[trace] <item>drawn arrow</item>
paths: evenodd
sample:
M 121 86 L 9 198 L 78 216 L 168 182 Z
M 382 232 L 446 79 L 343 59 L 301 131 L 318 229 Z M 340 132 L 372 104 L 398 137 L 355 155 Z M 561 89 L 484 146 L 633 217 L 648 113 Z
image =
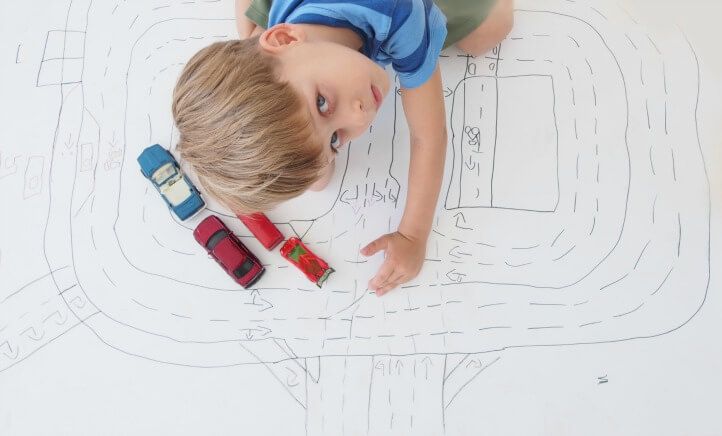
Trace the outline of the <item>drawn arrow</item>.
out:
M 72 303 L 76 308 L 81 309 L 86 305 L 86 302 L 79 296 L 77 296 L 71 300 L 70 303 Z
M 396 365 L 395 365 L 397 370 L 397 374 L 400 375 L 404 365 L 403 364 L 401 361 L 402 360 L 397 360 Z
M 29 338 L 35 341 L 38 341 L 44 337 L 44 331 L 41 331 L 41 334 L 38 334 L 34 327 L 30 327 L 22 332 L 21 331 L 21 335 L 25 335 L 29 330 L 32 333 L 27 335 Z
M 306 372 L 311 379 L 314 383 L 318 383 L 320 379 L 320 357 L 311 357 L 305 359 Z
M 68 138 L 64 145 L 65 145 L 65 147 L 69 149 L 72 145 L 73 144 L 72 137 L 72 133 L 69 133 L 68 136 Z
M 264 299 L 260 299 L 261 303 L 259 305 L 263 307 L 262 309 L 259 309 L 259 312 L 262 312 L 271 308 L 274 307 L 270 302 Z
M 239 329 L 243 332 L 245 332 L 245 337 L 248 339 L 253 339 L 256 335 L 257 334 L 253 332 L 258 332 L 257 336 L 259 336 L 263 337 L 268 335 L 272 330 L 266 327 L 262 326 L 255 326 L 259 328 Z
M 381 193 L 374 189 L 373 196 L 377 201 L 385 201 L 386 199 L 385 195 L 381 194 Z
M 57 315 L 57 319 L 58 318 L 55 322 L 56 325 L 61 325 L 63 324 L 68 320 L 67 313 L 68 312 L 60 314 L 62 313 L 60 311 L 56 311 L 48 315 L 44 320 L 44 322 L 47 322 L 52 317 Z
M 449 97 L 452 93 L 453 95 L 453 90 L 451 88 L 447 87 L 444 91 L 444 97 Z
M 470 368 L 468 367 L 472 366 L 475 368 L 481 368 L 482 366 L 481 362 L 480 361 L 476 359 L 471 359 L 466 366 L 466 368 Z
M 376 369 L 381 369 L 382 373 L 384 372 L 385 368 L 385 366 L 383 362 L 381 361 L 379 361 L 375 366 Z
M 3 350 L 3 354 L 7 357 L 13 360 L 14 360 L 18 357 L 19 353 L 19 347 L 16 348 L 14 352 L 9 342 L 5 341 L 7 342 L 0 344 L 0 349 L 5 348 L 7 348 L 7 351 Z
M 355 195 L 356 196 L 352 197 L 346 194 L 350 191 L 346 190 L 341 194 L 340 201 L 350 205 L 349 201 L 357 200 L 358 198 L 358 184 L 355 189 Z
M 298 379 L 298 374 L 290 368 L 286 366 L 286 370 L 290 373 L 287 377 L 286 380 L 286 384 L 290 387 L 294 387 L 298 385 L 299 384 Z
M 458 245 L 453 247 L 451 248 L 453 249 L 449 250 L 449 255 L 453 256 L 457 258 L 460 258 L 460 254 L 462 256 L 471 256 L 471 253 L 464 252 L 458 251 L 454 251 L 460 247 Z
M 472 161 L 472 155 L 469 155 L 469 160 L 468 162 L 464 161 L 465 166 L 470 170 L 476 169 L 477 163 L 478 162 Z
M 456 281 L 454 282 L 460 283 L 462 278 L 466 276 L 466 274 L 455 272 L 457 270 L 453 269 L 452 270 L 446 273 L 447 278 L 452 281 Z M 452 276 L 456 276 L 454 277 L 452 279 Z
M 262 307 L 257 312 L 262 312 L 271 308 L 275 306 L 271 303 L 265 299 L 261 298 L 260 293 L 256 288 L 251 292 L 252 300 L 251 305 Z
M 429 366 L 433 366 L 433 362 L 431 360 L 428 356 L 425 356 L 421 363 L 424 364 L 425 368 L 425 379 L 428 380 L 428 374 Z
M 456 217 L 456 221 L 455 225 L 456 227 L 461 229 L 472 230 L 471 228 L 460 225 L 460 220 L 466 225 L 466 221 L 464 216 L 462 212 L 458 212 L 452 217 Z

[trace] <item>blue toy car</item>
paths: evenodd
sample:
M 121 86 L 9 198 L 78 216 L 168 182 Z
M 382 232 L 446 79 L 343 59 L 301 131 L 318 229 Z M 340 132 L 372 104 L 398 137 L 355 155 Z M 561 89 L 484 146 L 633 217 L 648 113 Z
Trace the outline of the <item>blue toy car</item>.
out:
M 205 203 L 196 187 L 185 177 L 171 153 L 157 143 L 145 149 L 137 159 L 140 165 L 142 174 L 151 182 L 161 195 L 168 206 L 181 220 L 185 220 L 195 215 L 205 207 Z

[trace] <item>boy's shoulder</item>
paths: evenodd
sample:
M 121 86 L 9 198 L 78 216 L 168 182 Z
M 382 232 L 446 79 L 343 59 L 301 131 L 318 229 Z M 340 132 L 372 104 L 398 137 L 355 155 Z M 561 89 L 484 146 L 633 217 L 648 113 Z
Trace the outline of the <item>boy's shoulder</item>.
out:
M 329 2 L 329 0 L 273 0 L 269 13 L 269 27 L 279 23 L 304 23 L 349 28 L 359 35 L 363 41 L 362 52 L 373 61 L 383 67 L 390 63 L 399 75 L 402 86 L 412 88 L 424 83 L 433 72 L 446 36 L 446 18 L 432 0 L 362 0 Z

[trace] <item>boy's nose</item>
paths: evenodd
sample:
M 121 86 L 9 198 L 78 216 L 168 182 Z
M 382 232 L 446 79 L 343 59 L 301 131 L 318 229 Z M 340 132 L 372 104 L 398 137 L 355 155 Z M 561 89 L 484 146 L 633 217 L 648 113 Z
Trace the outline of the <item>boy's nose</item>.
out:
M 366 112 L 366 108 L 364 103 L 362 99 L 360 98 L 359 97 L 356 101 L 356 105 L 357 105 L 359 111 L 364 112 Z
M 353 101 L 352 112 L 353 118 L 356 124 L 361 125 L 366 122 L 367 114 L 370 108 L 367 103 L 364 102 L 360 97 Z

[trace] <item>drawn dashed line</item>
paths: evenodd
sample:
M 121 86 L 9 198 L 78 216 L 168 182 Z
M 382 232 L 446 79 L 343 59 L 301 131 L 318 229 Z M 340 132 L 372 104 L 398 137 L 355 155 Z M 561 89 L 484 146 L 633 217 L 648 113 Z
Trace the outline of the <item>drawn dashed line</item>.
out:
M 580 326 L 578 327 L 585 327 L 587 326 L 601 323 L 603 321 L 593 321 L 595 322 L 590 322 L 578 325 Z
M 640 304 L 634 309 L 630 311 L 621 314 L 615 315 L 613 316 L 615 317 L 619 317 L 624 316 L 630 314 L 634 312 L 640 308 L 644 305 L 644 302 L 643 302 Z

